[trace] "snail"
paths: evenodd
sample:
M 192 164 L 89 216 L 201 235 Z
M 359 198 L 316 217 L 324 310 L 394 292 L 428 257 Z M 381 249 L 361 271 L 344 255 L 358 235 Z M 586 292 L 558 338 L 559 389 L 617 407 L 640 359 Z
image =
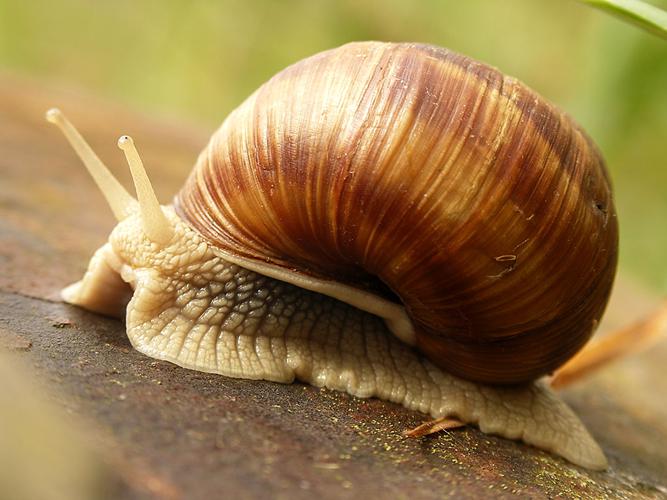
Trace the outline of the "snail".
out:
M 95 253 L 82 280 L 62 290 L 63 300 L 96 312 L 125 318 L 128 338 L 139 352 L 191 369 L 228 376 L 288 383 L 298 380 L 363 397 L 378 397 L 436 417 L 451 417 L 490 433 L 526 442 L 590 469 L 605 469 L 607 458 L 581 422 L 541 379 L 574 355 L 590 338 L 606 306 L 616 269 L 618 230 L 608 174 L 596 146 L 573 120 L 520 82 L 466 56 L 434 46 L 401 43 L 357 42 L 311 56 L 276 74 L 227 117 L 198 158 L 192 172 L 171 205 L 159 205 L 131 137 L 123 136 L 118 142 L 129 163 L 138 199 L 130 195 L 105 167 L 59 110 L 49 110 L 46 118 L 60 127 L 85 163 L 119 221 L 106 243 Z

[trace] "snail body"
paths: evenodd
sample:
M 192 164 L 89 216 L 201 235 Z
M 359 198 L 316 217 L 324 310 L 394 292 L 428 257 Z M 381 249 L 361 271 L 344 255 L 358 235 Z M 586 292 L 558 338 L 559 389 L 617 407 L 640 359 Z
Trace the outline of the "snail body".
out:
M 572 412 L 538 379 L 564 363 L 588 340 L 605 307 L 616 265 L 617 229 L 608 177 L 597 149 L 573 121 L 518 82 L 485 65 L 446 50 L 421 44 L 354 43 L 307 58 L 276 75 L 235 110 L 215 133 L 171 207 L 159 206 L 129 138 L 120 139 L 136 183 L 138 203 L 108 174 L 93 174 L 120 221 L 107 243 L 95 255 L 83 280 L 63 291 L 67 301 L 102 313 L 120 315 L 125 307 L 128 337 L 140 352 L 186 367 L 230 376 L 288 382 L 297 379 L 364 397 L 377 396 L 438 417 L 453 416 L 488 432 L 521 439 L 590 468 L 605 468 L 605 456 Z M 49 119 L 60 124 L 71 139 L 76 133 L 58 112 L 52 112 Z

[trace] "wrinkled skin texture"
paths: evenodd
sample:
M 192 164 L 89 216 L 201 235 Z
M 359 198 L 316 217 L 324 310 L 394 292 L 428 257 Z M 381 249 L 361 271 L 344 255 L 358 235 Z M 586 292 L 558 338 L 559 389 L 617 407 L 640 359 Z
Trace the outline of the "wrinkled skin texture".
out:
M 118 224 L 107 243 L 96 252 L 83 279 L 62 292 L 68 302 L 102 313 L 120 316 L 127 303 L 127 334 L 133 346 L 147 356 L 172 362 L 183 367 L 232 377 L 290 383 L 296 379 L 318 386 L 343 391 L 358 397 L 378 397 L 436 417 L 451 416 L 478 427 L 484 432 L 520 440 L 562 456 L 574 463 L 591 469 L 605 469 L 606 460 L 601 450 L 575 415 L 544 383 L 539 382 L 519 387 L 491 387 L 467 381 L 446 373 L 391 335 L 381 319 L 341 302 L 253 272 L 228 261 L 174 214 L 169 206 L 164 211 L 175 229 L 173 239 L 163 246 L 150 241 L 144 234 L 139 214 L 132 215 Z

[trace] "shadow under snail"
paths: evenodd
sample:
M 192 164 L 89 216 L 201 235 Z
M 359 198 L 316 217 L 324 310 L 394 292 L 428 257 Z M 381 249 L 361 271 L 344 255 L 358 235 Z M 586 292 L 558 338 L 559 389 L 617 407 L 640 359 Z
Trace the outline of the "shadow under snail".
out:
M 539 379 L 564 363 L 589 340 L 604 310 L 616 270 L 618 232 L 609 179 L 597 147 L 571 119 L 521 83 L 484 64 L 445 49 L 425 45 L 367 42 L 350 44 L 309 57 L 276 74 L 230 114 L 210 140 L 172 206 L 160 206 L 129 136 L 119 140 L 132 172 L 138 199 L 127 193 L 57 109 L 46 115 L 63 130 L 101 189 L 119 222 L 107 241 L 94 255 L 83 279 L 61 292 L 67 302 L 102 313 L 126 318 L 128 338 L 139 352 L 192 369 L 235 377 L 291 383 L 295 379 L 359 396 L 385 399 L 436 417 L 453 417 L 489 433 L 523 441 L 595 470 L 607 467 L 604 454 L 572 411 Z

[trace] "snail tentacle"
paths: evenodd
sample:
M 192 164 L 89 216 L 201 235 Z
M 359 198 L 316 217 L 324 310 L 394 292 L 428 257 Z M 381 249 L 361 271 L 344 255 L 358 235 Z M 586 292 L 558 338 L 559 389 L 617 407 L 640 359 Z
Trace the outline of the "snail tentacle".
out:
M 134 143 L 130 136 L 124 135 L 119 138 L 118 143 L 118 147 L 124 151 L 134 182 L 144 229 L 149 238 L 159 244 L 164 244 L 168 242 L 173 235 L 173 230 L 161 207 Z
M 119 273 L 120 263 L 108 242 L 95 252 L 88 265 L 88 269 L 81 280 L 68 286 L 61 291 L 61 296 L 64 301 L 104 315 L 119 318 L 123 315 L 127 304 L 132 295 L 132 291 L 127 282 L 122 279 Z
M 128 193 L 94 152 L 81 135 L 58 108 L 52 108 L 46 112 L 46 120 L 56 125 L 65 136 L 84 164 L 108 203 L 117 220 L 121 221 L 131 214 L 136 208 L 137 201 Z

